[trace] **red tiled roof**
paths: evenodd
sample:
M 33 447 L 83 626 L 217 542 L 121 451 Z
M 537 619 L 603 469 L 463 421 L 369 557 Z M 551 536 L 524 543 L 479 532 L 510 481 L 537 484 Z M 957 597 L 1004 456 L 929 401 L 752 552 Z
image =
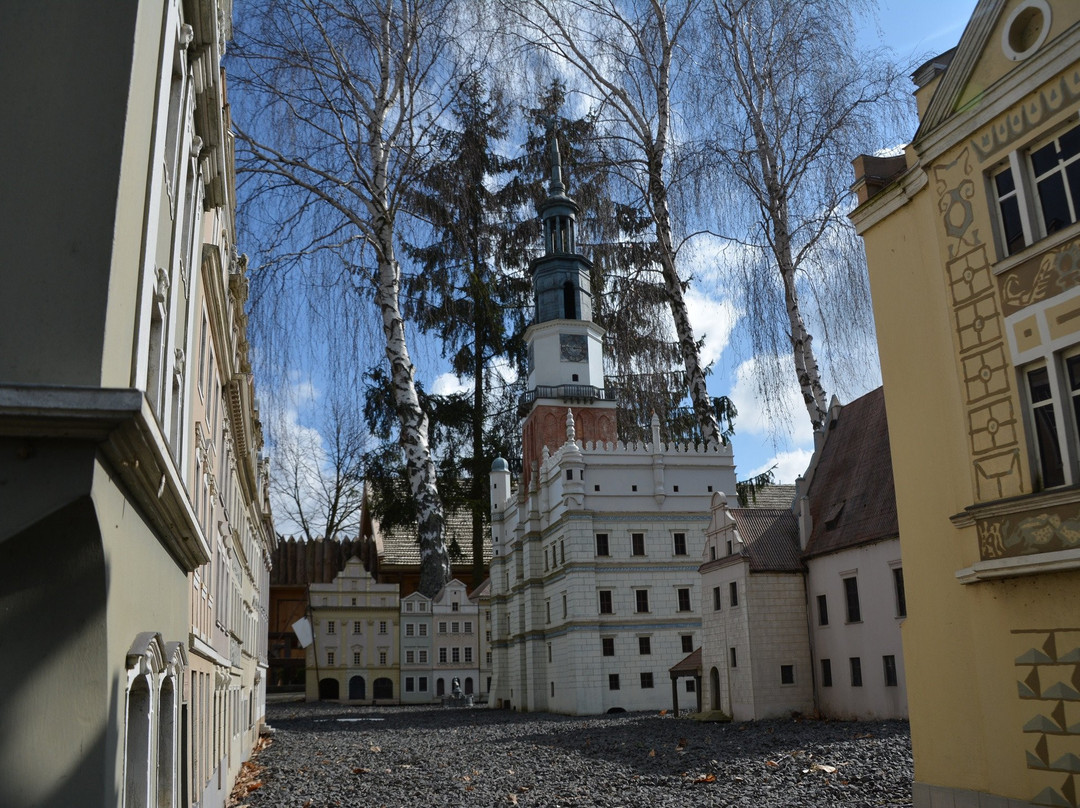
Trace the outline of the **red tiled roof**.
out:
M 742 555 L 749 558 L 749 568 L 751 572 L 800 572 L 803 568 L 800 554 L 798 522 L 790 509 L 742 508 L 729 509 L 743 544 Z
M 690 674 L 700 672 L 702 665 L 702 649 L 699 647 L 686 657 L 668 670 L 670 674 Z
M 854 546 L 899 536 L 885 404 L 883 389 L 879 387 L 843 407 L 828 431 L 808 492 L 812 522 L 812 530 L 805 552 L 806 557 L 834 552 Z

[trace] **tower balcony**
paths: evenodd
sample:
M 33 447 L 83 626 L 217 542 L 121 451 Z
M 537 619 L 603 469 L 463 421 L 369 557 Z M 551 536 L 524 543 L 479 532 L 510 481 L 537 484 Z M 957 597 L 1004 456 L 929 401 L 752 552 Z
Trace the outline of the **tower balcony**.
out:
M 559 399 L 568 404 L 588 404 L 598 401 L 616 401 L 615 395 L 592 385 L 570 383 L 559 385 L 540 385 L 524 393 L 519 399 L 518 408 L 519 415 L 526 414 L 530 406 L 538 399 Z

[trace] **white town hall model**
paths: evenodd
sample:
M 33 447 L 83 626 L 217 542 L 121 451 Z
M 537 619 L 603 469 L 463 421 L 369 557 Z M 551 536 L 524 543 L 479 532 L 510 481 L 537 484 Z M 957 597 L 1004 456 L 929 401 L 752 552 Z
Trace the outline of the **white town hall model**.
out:
M 610 709 L 657 710 L 672 707 L 668 670 L 701 644 L 700 566 L 713 492 L 727 492 L 733 506 L 736 479 L 731 449 L 727 446 L 662 443 L 659 420 L 653 415 L 651 443 L 624 444 L 616 439 L 615 400 L 603 390 L 603 329 L 592 321 L 590 262 L 576 250 L 576 203 L 565 193 L 557 144 L 552 136 L 550 193 L 540 206 L 545 252 L 531 264 L 536 315 L 526 334 L 530 362 L 523 437 L 523 475 L 513 492 L 508 462 L 497 458 L 491 469 L 492 534 L 491 589 L 493 673 L 490 705 L 571 714 L 600 714 Z M 679 686 L 689 690 L 695 681 L 686 678 Z M 684 704 L 695 703 L 691 694 L 681 697 Z

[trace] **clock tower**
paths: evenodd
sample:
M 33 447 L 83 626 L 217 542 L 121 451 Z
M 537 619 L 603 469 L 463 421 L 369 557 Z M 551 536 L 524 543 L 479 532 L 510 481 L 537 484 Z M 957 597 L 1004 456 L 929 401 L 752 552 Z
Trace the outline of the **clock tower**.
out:
M 535 302 L 534 321 L 525 334 L 529 360 L 528 389 L 522 401 L 526 416 L 523 428 L 523 476 L 527 487 L 533 462 L 540 463 L 544 445 L 552 452 L 566 442 L 567 408 L 573 409 L 576 436 L 579 441 L 615 442 L 616 438 L 615 401 L 605 394 L 603 370 L 603 329 L 592 321 L 591 263 L 577 251 L 576 219 L 579 207 L 566 193 L 557 141 L 553 132 L 550 139 L 551 172 L 548 195 L 538 206 L 543 225 L 544 253 L 530 264 Z

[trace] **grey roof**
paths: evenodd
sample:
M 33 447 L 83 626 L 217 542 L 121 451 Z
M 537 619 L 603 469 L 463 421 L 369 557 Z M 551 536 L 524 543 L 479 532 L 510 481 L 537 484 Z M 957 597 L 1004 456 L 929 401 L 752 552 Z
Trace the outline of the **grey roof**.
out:
M 380 565 L 417 566 L 421 563 L 415 525 L 407 525 L 381 530 L 381 542 Z M 444 537 L 448 548 L 452 547 L 452 542 L 456 541 L 460 554 L 451 556 L 451 565 L 472 565 L 472 523 L 471 514 L 466 508 L 446 513 L 444 517 Z M 484 559 L 485 563 L 491 559 L 490 531 L 485 530 Z
M 884 393 L 881 387 L 844 406 L 828 430 L 808 492 L 813 527 L 804 553 L 809 557 L 899 536 Z
M 747 508 L 776 509 L 791 508 L 794 502 L 796 494 L 796 484 L 774 484 L 761 487 L 756 490 L 753 497 L 748 497 Z
M 791 509 L 736 508 L 729 510 L 743 543 L 742 555 L 749 558 L 750 572 L 800 572 L 803 568 L 800 552 L 798 523 Z

